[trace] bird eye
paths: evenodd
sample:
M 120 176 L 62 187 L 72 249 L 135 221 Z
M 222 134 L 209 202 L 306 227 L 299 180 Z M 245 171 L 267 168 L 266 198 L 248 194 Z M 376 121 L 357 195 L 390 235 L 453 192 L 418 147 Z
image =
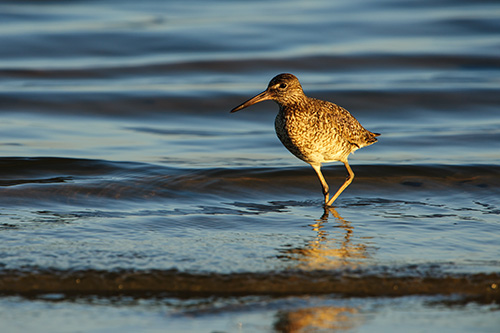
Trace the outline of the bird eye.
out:
M 285 83 L 281 83 L 279 87 L 281 89 L 283 89 L 287 87 L 287 84 Z

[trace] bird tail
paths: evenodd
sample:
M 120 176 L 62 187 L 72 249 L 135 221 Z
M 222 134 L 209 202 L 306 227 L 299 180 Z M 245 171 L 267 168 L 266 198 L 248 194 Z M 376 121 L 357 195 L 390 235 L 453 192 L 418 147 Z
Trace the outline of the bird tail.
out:
M 370 145 L 378 141 L 376 137 L 382 135 L 379 133 L 375 133 L 368 131 L 367 130 L 368 134 L 367 132 L 365 139 L 366 145 Z

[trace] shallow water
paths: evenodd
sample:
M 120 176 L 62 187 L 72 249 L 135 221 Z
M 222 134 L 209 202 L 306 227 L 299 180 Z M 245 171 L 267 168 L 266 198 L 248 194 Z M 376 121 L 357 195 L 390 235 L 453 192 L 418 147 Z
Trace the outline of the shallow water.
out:
M 0 320 L 7 331 L 101 331 L 105 330 L 146 331 L 298 331 L 312 329 L 382 332 L 397 325 L 409 332 L 436 329 L 455 332 L 494 331 L 498 325 L 500 229 L 500 43 L 500 6 L 496 2 L 426 1 L 416 3 L 355 1 L 345 2 L 312 1 L 242 2 L 109 2 L 5 2 L 0 5 L 0 151 Z M 297 74 L 307 95 L 342 104 L 369 130 L 382 133 L 378 143 L 358 151 L 349 158 L 356 177 L 331 210 L 323 210 L 320 185 L 312 169 L 286 151 L 275 136 L 273 122 L 278 107 L 269 101 L 231 115 L 229 109 L 264 89 L 271 78 L 282 71 Z M 333 163 L 323 171 L 332 188 L 342 184 L 346 172 L 342 165 Z

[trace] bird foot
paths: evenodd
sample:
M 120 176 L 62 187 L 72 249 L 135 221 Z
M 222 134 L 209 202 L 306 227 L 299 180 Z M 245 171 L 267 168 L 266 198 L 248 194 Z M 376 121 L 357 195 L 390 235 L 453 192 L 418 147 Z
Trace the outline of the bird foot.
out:
M 333 207 L 333 203 L 334 203 L 338 196 L 337 194 L 336 196 L 332 197 L 329 201 L 325 202 L 325 207 Z

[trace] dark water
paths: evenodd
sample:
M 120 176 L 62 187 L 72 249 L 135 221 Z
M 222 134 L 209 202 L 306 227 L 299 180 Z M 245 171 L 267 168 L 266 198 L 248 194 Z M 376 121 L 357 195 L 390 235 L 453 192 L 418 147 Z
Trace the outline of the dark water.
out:
M 0 3 L 0 294 L 0 321 L 4 332 L 90 332 L 331 331 L 386 332 L 399 326 L 406 331 L 495 332 L 500 324 L 498 308 L 500 273 L 500 4 L 495 1 L 421 1 L 417 2 L 325 1 L 112 1 L 21 1 Z M 273 122 L 278 106 L 266 102 L 231 115 L 229 109 L 264 89 L 270 79 L 282 71 L 298 75 L 307 95 L 336 102 L 351 111 L 367 129 L 383 134 L 377 144 L 357 151 L 350 159 L 356 178 L 328 212 L 323 209 L 320 186 L 312 169 L 286 151 L 275 136 Z M 344 166 L 333 163 L 323 171 L 333 189 L 345 179 Z

